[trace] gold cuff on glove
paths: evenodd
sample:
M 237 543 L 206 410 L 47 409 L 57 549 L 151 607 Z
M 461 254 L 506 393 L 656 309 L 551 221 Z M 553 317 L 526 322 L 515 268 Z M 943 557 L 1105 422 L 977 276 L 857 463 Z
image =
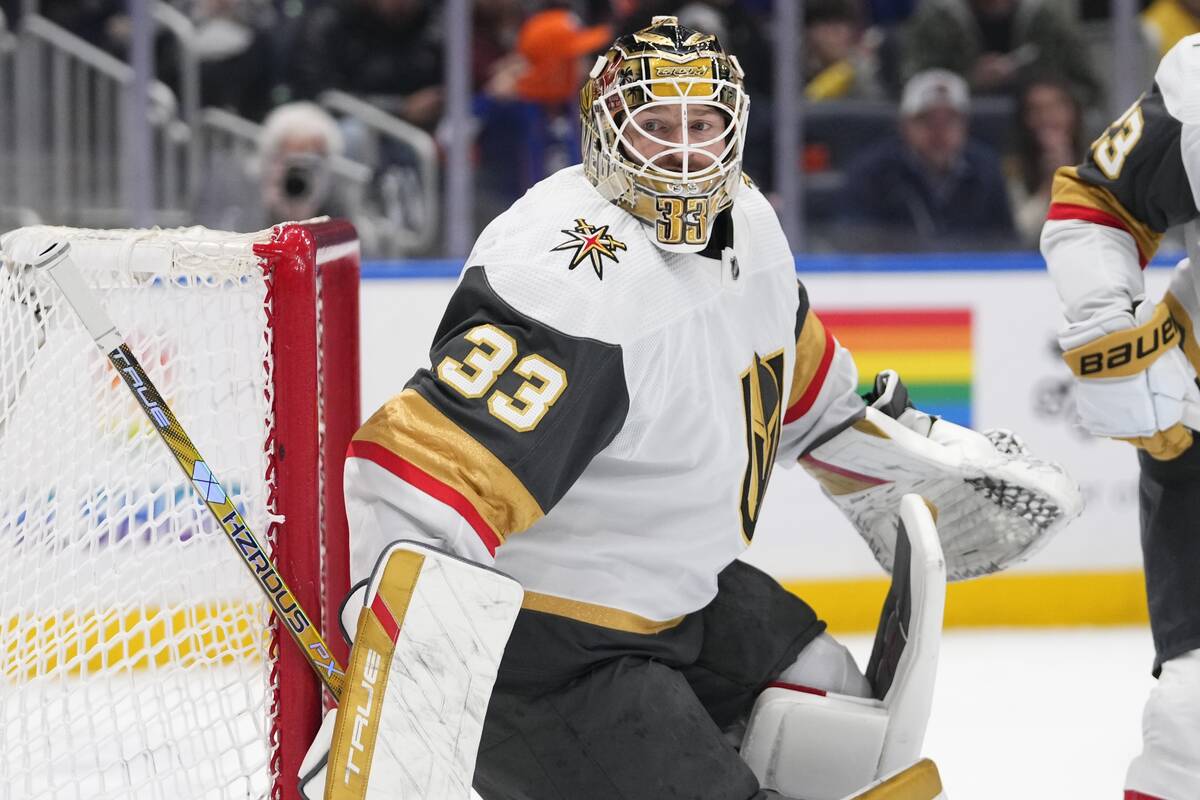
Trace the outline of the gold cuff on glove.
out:
M 1111 333 L 1065 352 L 1062 357 L 1076 376 L 1085 379 L 1130 377 L 1147 369 L 1170 348 L 1179 344 L 1181 338 L 1181 329 L 1166 303 L 1159 303 L 1149 320 L 1140 326 Z
M 1129 442 L 1138 448 L 1146 451 L 1149 455 L 1157 460 L 1164 461 L 1172 460 L 1178 457 L 1191 447 L 1193 440 L 1193 432 L 1181 423 L 1177 423 L 1166 430 L 1158 431 L 1151 436 L 1123 438 L 1117 437 L 1119 441 Z
M 1200 374 L 1200 345 L 1196 341 L 1190 316 L 1175 295 L 1168 291 L 1164 296 L 1162 303 L 1169 309 L 1171 316 L 1180 332 L 1183 351 L 1191 366 Z

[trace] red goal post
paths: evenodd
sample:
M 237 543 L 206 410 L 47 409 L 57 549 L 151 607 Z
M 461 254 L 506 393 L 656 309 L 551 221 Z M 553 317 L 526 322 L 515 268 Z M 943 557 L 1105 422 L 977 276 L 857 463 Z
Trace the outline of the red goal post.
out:
M 295 774 L 328 702 L 312 669 L 274 619 L 239 559 L 140 417 L 140 412 L 51 285 L 9 258 L 20 237 L 68 239 L 76 263 L 262 542 L 298 598 L 344 663 L 348 654 L 337 623 L 337 608 L 348 587 L 348 544 L 341 485 L 343 455 L 358 422 L 358 246 L 353 227 L 342 220 L 280 225 L 251 235 L 201 229 L 138 231 L 32 228 L 6 235 L 0 289 L 0 443 L 0 797 L 296 797 Z
M 340 664 L 348 662 L 348 650 L 338 625 L 338 608 L 349 587 L 349 546 L 342 485 L 342 470 L 346 449 L 358 425 L 360 397 L 358 328 L 359 252 L 356 234 L 348 221 L 277 227 L 271 242 L 254 247 L 275 279 L 270 295 L 275 329 L 272 344 L 275 363 L 275 413 L 274 458 L 277 509 L 284 522 L 276 523 L 266 537 L 274 543 L 276 563 L 304 609 L 320 609 L 322 632 Z M 296 798 L 295 781 L 303 756 L 317 730 L 324 705 L 321 684 L 286 632 L 277 629 L 272 646 L 277 649 L 279 674 L 276 721 L 278 773 L 282 784 L 275 787 L 274 797 Z M 296 531 L 324 531 L 324 536 L 291 536 Z

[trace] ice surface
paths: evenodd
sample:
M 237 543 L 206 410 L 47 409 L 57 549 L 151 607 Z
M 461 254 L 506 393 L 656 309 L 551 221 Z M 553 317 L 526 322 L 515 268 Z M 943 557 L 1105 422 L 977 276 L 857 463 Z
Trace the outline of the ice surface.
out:
M 1150 676 L 1153 648 L 1148 627 L 1048 629 L 954 629 L 944 632 L 936 687 L 924 754 L 936 762 L 950 800 L 1011 800 L 1016 797 L 1097 800 L 1121 798 L 1126 766 L 1141 749 L 1141 708 L 1155 680 Z M 865 665 L 871 648 L 870 636 L 836 636 L 853 651 L 861 667 Z

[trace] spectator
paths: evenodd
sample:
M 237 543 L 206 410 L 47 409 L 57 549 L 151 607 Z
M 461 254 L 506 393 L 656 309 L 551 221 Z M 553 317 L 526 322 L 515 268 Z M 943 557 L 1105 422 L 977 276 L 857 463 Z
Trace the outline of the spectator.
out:
M 472 38 L 472 84 L 476 90 L 491 91 L 501 95 L 507 95 L 515 74 L 521 70 L 521 59 L 515 51 L 517 36 L 524 17 L 520 0 L 475 0 L 473 13 Z
M 424 128 L 432 129 L 441 116 L 443 68 L 440 43 L 434 33 L 434 4 L 415 0 L 341 0 L 314 8 L 300 33 L 288 71 L 298 97 L 313 97 L 328 88 L 341 89 L 371 102 L 386 111 Z
M 347 216 L 350 209 L 338 198 L 330 166 L 331 158 L 342 154 L 343 138 L 335 120 L 316 104 L 302 101 L 277 106 L 266 118 L 260 131 L 255 163 L 239 164 L 222 160 L 210 165 L 197 214 L 198 221 L 209 227 L 228 230 L 259 230 L 284 221 L 301 220 L 323 215 Z
M 912 243 L 914 249 L 976 247 L 989 238 L 1008 240 L 1012 233 L 1012 222 L 999 161 L 987 148 L 968 140 L 969 93 L 964 79 L 946 70 L 930 70 L 914 76 L 904 87 L 900 107 L 900 137 L 882 142 L 858 157 L 848 166 L 841 218 L 854 225 L 854 240 L 861 246 L 899 248 Z M 883 236 L 876 241 L 864 236 L 873 229 Z
M 517 79 L 516 92 L 522 100 L 547 105 L 577 104 L 579 89 L 591 63 L 584 64 L 580 61 L 607 45 L 612 37 L 612 32 L 607 25 L 584 28 L 573 13 L 565 9 L 555 8 L 537 13 L 528 18 L 520 30 L 516 48 L 528 66 Z
M 1156 58 L 1161 59 L 1178 41 L 1186 36 L 1200 31 L 1200 0 L 1153 0 L 1141 14 L 1142 27 L 1148 44 L 1156 54 Z
M 579 89 L 594 59 L 593 54 L 610 42 L 613 34 L 607 25 L 583 27 L 577 17 L 565 8 L 552 8 L 532 15 L 521 25 L 516 45 L 519 64 L 515 74 L 510 70 L 497 70 L 476 102 L 476 113 L 480 120 L 480 131 L 476 139 L 482 167 L 477 183 L 481 214 L 491 216 L 510 204 L 530 186 L 556 170 L 579 161 L 578 105 Z
M 1027 82 L 1018 95 L 1015 148 L 1005 164 L 1010 202 L 1017 231 L 1023 244 L 1036 248 L 1050 204 L 1051 186 L 1055 171 L 1060 167 L 1076 164 L 1082 157 L 1084 148 L 1082 110 L 1065 81 L 1054 77 L 1039 77 Z
M 853 0 L 811 0 L 805 7 L 805 62 L 804 66 L 805 94 L 810 101 L 837 99 L 877 99 L 882 97 L 883 91 L 877 79 L 877 63 L 875 57 L 876 36 L 864 30 L 860 12 Z
M 1088 106 L 1100 100 L 1100 85 L 1089 58 L 1085 42 L 1076 24 L 1057 0 L 922 0 L 908 24 L 904 34 L 902 69 L 906 78 L 929 68 L 944 68 L 965 76 L 976 93 L 1013 93 L 1022 79 L 1033 73 L 1058 75 L 1070 82 L 1077 96 Z
M 265 118 L 259 141 L 259 194 L 267 225 L 289 220 L 299 220 L 324 215 L 337 216 L 345 213 L 334 193 L 330 161 L 344 152 L 342 135 L 335 120 L 325 111 L 313 103 L 301 101 L 278 106 Z

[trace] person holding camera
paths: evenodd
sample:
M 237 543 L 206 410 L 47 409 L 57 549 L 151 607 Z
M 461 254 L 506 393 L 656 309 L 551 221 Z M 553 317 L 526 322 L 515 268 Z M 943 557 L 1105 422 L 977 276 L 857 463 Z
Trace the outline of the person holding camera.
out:
M 245 231 L 260 230 L 281 222 L 306 219 L 321 215 L 350 216 L 348 205 L 338 194 L 331 168 L 331 161 L 344 152 L 344 139 L 337 122 L 323 109 L 311 102 L 294 102 L 278 106 L 266 117 L 259 134 L 256 153 L 252 159 L 216 159 L 208 166 L 195 215 L 198 223 L 214 229 Z
M 334 192 L 330 164 L 332 158 L 342 154 L 344 147 L 341 131 L 332 116 L 315 104 L 301 101 L 277 106 L 264 120 L 259 142 L 259 185 L 264 227 L 283 221 L 300 220 L 322 215 L 345 216 Z

